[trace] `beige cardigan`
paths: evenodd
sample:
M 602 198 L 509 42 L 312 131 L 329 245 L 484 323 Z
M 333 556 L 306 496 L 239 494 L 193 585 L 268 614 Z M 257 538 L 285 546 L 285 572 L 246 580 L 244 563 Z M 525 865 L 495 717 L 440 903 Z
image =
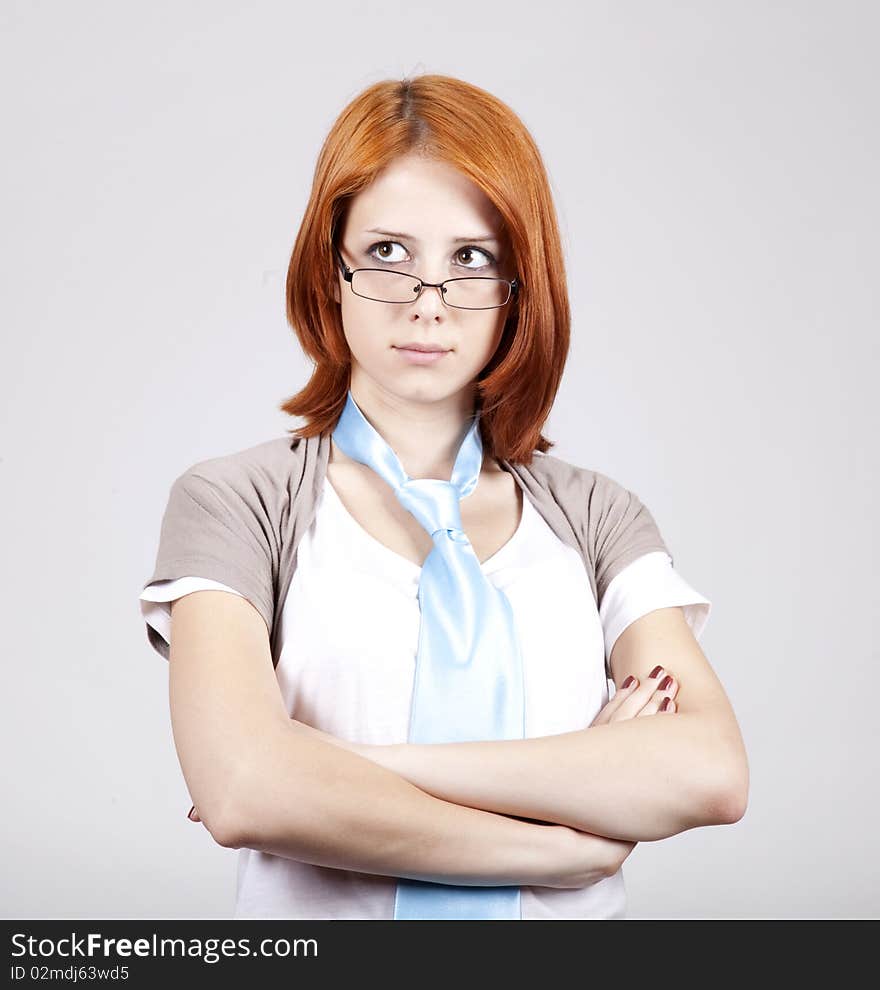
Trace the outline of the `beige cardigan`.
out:
M 225 583 L 246 597 L 261 613 L 269 634 L 273 666 L 277 666 L 281 645 L 278 641 L 279 617 L 296 565 L 298 543 L 311 524 L 323 486 L 331 448 L 328 434 L 306 439 L 289 435 L 270 440 L 241 451 L 195 463 L 173 482 L 162 521 L 155 569 L 145 584 L 192 575 Z M 633 560 L 650 551 L 662 550 L 671 555 L 649 510 L 636 495 L 602 473 L 580 468 L 550 454 L 535 452 L 530 465 L 513 465 L 502 459 L 497 463 L 511 474 L 558 538 L 581 553 L 598 609 L 611 579 Z M 150 625 L 145 626 L 150 643 L 168 660 L 169 645 Z

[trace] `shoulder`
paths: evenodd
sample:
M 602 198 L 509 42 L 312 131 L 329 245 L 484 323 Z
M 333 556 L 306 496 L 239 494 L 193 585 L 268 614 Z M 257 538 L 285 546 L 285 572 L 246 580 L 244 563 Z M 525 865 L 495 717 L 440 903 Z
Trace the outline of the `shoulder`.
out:
M 177 476 L 171 484 L 166 517 L 167 526 L 177 521 L 180 528 L 190 530 L 204 522 L 207 513 L 226 529 L 239 532 L 245 527 L 261 540 L 268 539 L 271 533 L 279 533 L 306 476 L 313 479 L 316 443 L 284 435 L 233 452 L 197 461 Z M 314 456 L 307 462 L 307 446 L 312 448 Z
M 633 494 L 615 479 L 598 470 L 580 466 L 555 455 L 535 451 L 530 464 L 513 466 L 521 476 L 525 472 L 535 479 L 538 484 L 557 498 L 577 501 L 582 499 L 586 501 L 588 508 L 595 508 L 606 502 L 612 502 L 629 498 Z
M 192 491 L 207 487 L 219 488 L 242 494 L 249 492 L 266 493 L 274 489 L 287 489 L 289 480 L 301 466 L 304 453 L 305 442 L 298 438 L 285 436 L 271 439 L 239 450 L 198 461 L 192 464 L 176 477 L 173 485 Z

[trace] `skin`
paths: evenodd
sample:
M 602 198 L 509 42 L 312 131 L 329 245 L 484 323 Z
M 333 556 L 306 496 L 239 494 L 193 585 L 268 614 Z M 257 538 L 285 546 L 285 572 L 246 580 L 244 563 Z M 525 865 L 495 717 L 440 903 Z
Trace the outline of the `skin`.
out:
M 677 710 L 675 699 L 679 684 L 673 678 L 673 683 L 661 691 L 658 686 L 667 672 L 662 667 L 655 678 L 647 678 L 644 683 L 633 677 L 627 687 L 620 689 L 600 711 L 591 723 L 591 727 L 659 714 L 672 716 Z M 404 762 L 393 755 L 402 751 L 399 747 L 360 744 L 343 739 L 298 721 L 291 719 L 291 726 L 299 733 L 330 744 L 367 758 L 381 765 L 406 775 L 401 766 Z M 622 863 L 637 843 L 626 840 L 606 839 Z M 188 816 L 195 822 L 201 821 L 194 806 Z

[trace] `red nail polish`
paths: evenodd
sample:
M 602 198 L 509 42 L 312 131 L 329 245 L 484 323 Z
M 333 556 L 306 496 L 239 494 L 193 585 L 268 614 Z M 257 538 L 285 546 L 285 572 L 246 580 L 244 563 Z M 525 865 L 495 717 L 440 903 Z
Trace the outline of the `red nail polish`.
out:
M 661 665 L 657 665 L 651 672 L 649 676 L 652 678 L 656 678 L 663 669 Z
M 631 675 L 626 678 L 626 679 L 621 686 L 621 690 L 628 688 L 633 681 L 634 681 L 634 677 Z
M 661 711 L 666 711 L 669 707 L 671 703 L 671 699 L 667 696 L 663 701 L 659 707 Z
M 195 810 L 194 805 L 189 809 L 189 811 L 187 814 L 187 818 L 194 822 L 192 815 Z
M 664 690 L 668 688 L 672 683 L 672 679 L 668 674 L 659 685 L 659 690 Z

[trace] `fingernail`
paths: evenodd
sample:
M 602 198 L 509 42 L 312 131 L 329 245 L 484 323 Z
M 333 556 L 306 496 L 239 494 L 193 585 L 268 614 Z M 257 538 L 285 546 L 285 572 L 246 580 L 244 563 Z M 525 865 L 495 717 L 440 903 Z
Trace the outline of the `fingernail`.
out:
M 652 678 L 656 678 L 663 669 L 662 665 L 657 665 L 651 672 L 649 676 Z
M 622 683 L 621 688 L 622 690 L 628 688 L 630 684 L 634 682 L 635 678 L 631 675 L 626 678 L 626 680 Z
M 187 815 L 188 819 L 192 821 L 194 821 L 192 815 L 195 810 L 194 805 L 192 805 Z
M 671 703 L 671 699 L 667 696 L 663 701 L 659 707 L 661 711 L 666 711 L 669 707 Z
M 672 683 L 672 679 L 668 674 L 659 685 L 659 690 L 664 690 L 669 687 Z

